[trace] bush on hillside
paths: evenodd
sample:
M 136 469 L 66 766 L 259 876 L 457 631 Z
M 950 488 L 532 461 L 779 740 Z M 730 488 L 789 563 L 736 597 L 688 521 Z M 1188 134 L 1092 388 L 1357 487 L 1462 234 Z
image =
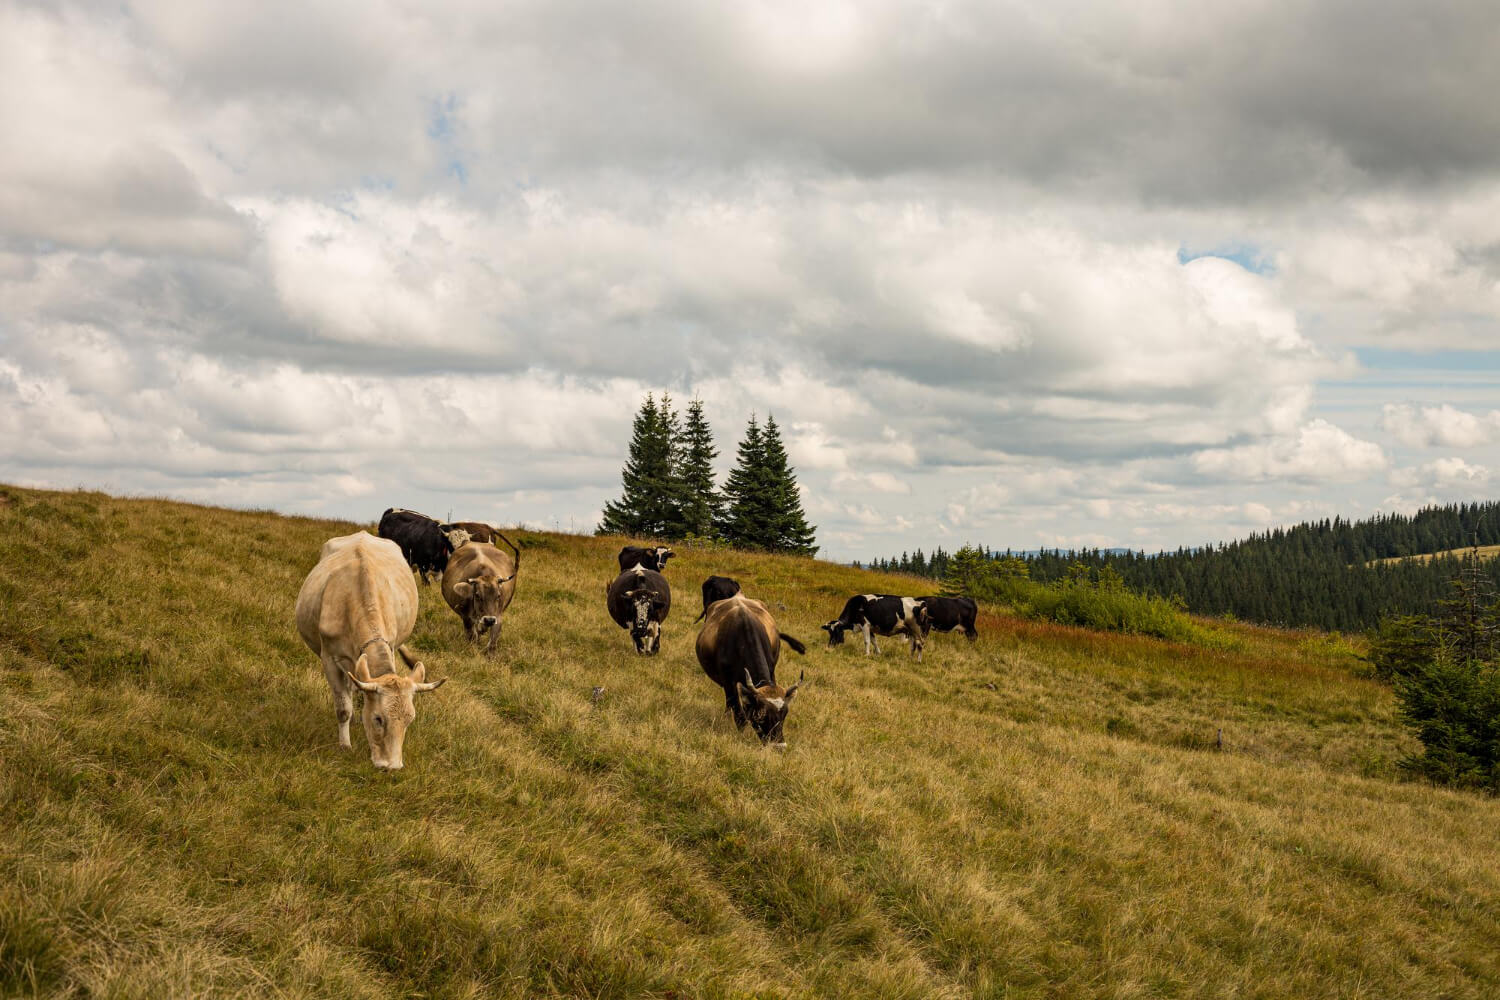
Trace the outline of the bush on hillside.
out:
M 1423 746 L 1423 752 L 1404 759 L 1401 766 L 1432 781 L 1500 793 L 1500 666 L 1460 657 L 1445 649 L 1435 658 L 1396 678 L 1396 692 L 1401 704 L 1401 717 Z
M 1024 576 L 1024 563 L 1017 559 L 1022 572 L 983 572 L 970 575 L 967 596 L 1013 608 L 1020 616 L 1080 627 L 1152 636 L 1169 640 L 1213 647 L 1232 645 L 1233 639 L 1193 622 L 1179 601 L 1135 593 L 1126 587 L 1122 577 L 1109 566 L 1097 571 L 1076 563 L 1063 580 L 1050 585 L 1034 582 Z
M 1370 664 L 1375 677 L 1388 682 L 1414 674 L 1427 664 L 1431 663 L 1436 653 L 1438 638 L 1434 620 L 1425 616 L 1407 615 L 1383 619 L 1377 627 L 1369 632 L 1369 652 L 1365 658 Z
M 1393 681 L 1403 721 L 1423 746 L 1423 752 L 1402 760 L 1404 769 L 1439 783 L 1479 788 L 1500 794 L 1500 641 L 1500 608 L 1477 571 L 1478 559 L 1472 559 L 1454 582 L 1454 594 L 1437 616 L 1409 616 L 1385 620 L 1372 635 L 1370 658 L 1378 675 Z

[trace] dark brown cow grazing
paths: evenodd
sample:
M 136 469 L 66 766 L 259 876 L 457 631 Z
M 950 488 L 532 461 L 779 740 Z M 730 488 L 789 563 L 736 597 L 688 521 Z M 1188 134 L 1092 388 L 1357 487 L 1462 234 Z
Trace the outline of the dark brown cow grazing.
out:
M 621 573 L 606 589 L 608 611 L 612 619 L 622 628 L 629 630 L 638 652 L 643 655 L 653 655 L 659 650 L 661 625 L 669 613 L 671 601 L 670 586 L 660 573 L 638 566 Z
M 799 654 L 806 654 L 805 646 L 794 638 L 779 632 L 774 619 L 764 604 L 739 593 L 710 605 L 696 644 L 697 657 L 706 674 L 724 690 L 727 711 L 733 715 L 737 728 L 742 730 L 747 720 L 763 744 L 785 748 L 783 729 L 790 703 L 803 680 L 785 689 L 776 684 L 774 673 L 782 641 Z
M 518 549 L 514 557 L 491 544 L 472 541 L 456 549 L 450 557 L 442 578 L 442 592 L 447 603 L 462 619 L 468 638 L 476 644 L 484 633 L 490 633 L 485 653 L 492 654 L 501 631 L 500 617 L 514 596 L 519 558 Z
M 927 613 L 921 624 L 924 638 L 932 628 L 942 632 L 962 631 L 971 643 L 977 639 L 975 624 L 977 616 L 977 604 L 973 599 L 966 597 L 947 597 L 935 595 L 919 597 Z
M 706 617 L 710 605 L 717 601 L 726 599 L 740 592 L 741 588 L 738 582 L 730 578 L 718 576 L 710 576 L 702 583 L 703 611 L 693 620 L 696 622 Z
M 674 554 L 670 548 L 665 546 L 646 547 L 625 546 L 617 557 L 621 572 L 638 565 L 657 572 L 664 571 L 666 563 Z

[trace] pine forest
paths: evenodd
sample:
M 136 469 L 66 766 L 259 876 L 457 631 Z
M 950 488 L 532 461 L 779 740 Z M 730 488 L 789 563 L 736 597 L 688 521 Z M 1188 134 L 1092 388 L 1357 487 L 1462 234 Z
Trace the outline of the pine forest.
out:
M 1080 565 L 1094 575 L 1107 568 L 1134 591 L 1179 600 L 1192 612 L 1278 625 L 1307 625 L 1348 631 L 1371 628 L 1386 616 L 1428 613 L 1449 594 L 1471 547 L 1500 545 L 1500 502 L 1430 506 L 1411 515 L 1383 514 L 1361 522 L 1337 518 L 1278 528 L 1234 542 L 1154 554 L 1116 550 L 1045 550 L 1021 553 L 997 552 L 981 546 L 991 559 L 1020 559 L 1029 578 L 1042 584 L 1063 580 Z M 921 551 L 871 562 L 871 568 L 943 578 L 953 557 L 940 548 L 928 556 Z M 1487 559 L 1476 570 L 1494 584 L 1500 585 L 1500 561 Z

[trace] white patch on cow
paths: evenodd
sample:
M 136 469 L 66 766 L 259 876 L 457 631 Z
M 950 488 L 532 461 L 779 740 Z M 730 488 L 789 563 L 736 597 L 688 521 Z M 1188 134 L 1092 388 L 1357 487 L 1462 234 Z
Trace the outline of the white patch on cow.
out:
M 916 607 L 924 602 L 911 598 L 902 598 L 902 615 L 904 619 L 914 620 Z
M 768 704 L 779 710 L 783 709 L 785 706 L 785 702 L 783 698 L 776 698 L 772 699 L 767 699 Z
M 871 602 L 878 600 L 878 595 L 872 594 L 866 594 L 862 596 L 864 600 Z

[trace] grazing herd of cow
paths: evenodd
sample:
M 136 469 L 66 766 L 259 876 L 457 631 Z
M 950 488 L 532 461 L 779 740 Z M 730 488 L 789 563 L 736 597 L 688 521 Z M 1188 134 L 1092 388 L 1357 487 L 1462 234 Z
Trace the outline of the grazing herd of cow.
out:
M 440 522 L 410 510 L 391 508 L 382 515 L 376 537 L 362 531 L 328 540 L 297 596 L 296 619 L 300 636 L 320 659 L 333 696 L 341 747 L 349 748 L 354 688 L 363 692 L 363 721 L 373 764 L 381 770 L 400 770 L 405 732 L 415 716 L 414 694 L 434 690 L 447 680 L 427 682 L 425 666 L 403 645 L 415 626 L 419 600 L 413 573 L 426 585 L 437 576 L 444 599 L 462 621 L 467 637 L 476 644 L 487 634 L 486 653 L 492 653 L 501 630 L 500 618 L 514 596 L 521 551 L 494 526 L 483 522 Z M 726 708 L 740 730 L 748 723 L 763 743 L 784 748 L 783 729 L 789 706 L 803 679 L 787 688 L 776 684 L 775 669 L 783 643 L 803 655 L 805 644 L 779 630 L 766 604 L 745 596 L 736 580 L 712 575 L 702 583 L 703 625 L 696 642 L 696 656 L 705 673 L 724 690 Z M 846 631 L 862 633 L 867 655 L 879 652 L 876 636 L 905 635 L 918 662 L 929 631 L 962 631 L 974 641 L 977 607 L 972 599 L 864 594 L 850 597 L 838 617 L 821 626 L 831 647 L 842 644 Z M 620 573 L 605 589 L 609 616 L 630 634 L 638 653 L 651 656 L 660 650 L 662 625 L 671 608 L 671 590 L 663 573 L 671 548 L 627 546 L 618 554 Z M 397 656 L 409 667 L 406 677 L 396 673 Z

